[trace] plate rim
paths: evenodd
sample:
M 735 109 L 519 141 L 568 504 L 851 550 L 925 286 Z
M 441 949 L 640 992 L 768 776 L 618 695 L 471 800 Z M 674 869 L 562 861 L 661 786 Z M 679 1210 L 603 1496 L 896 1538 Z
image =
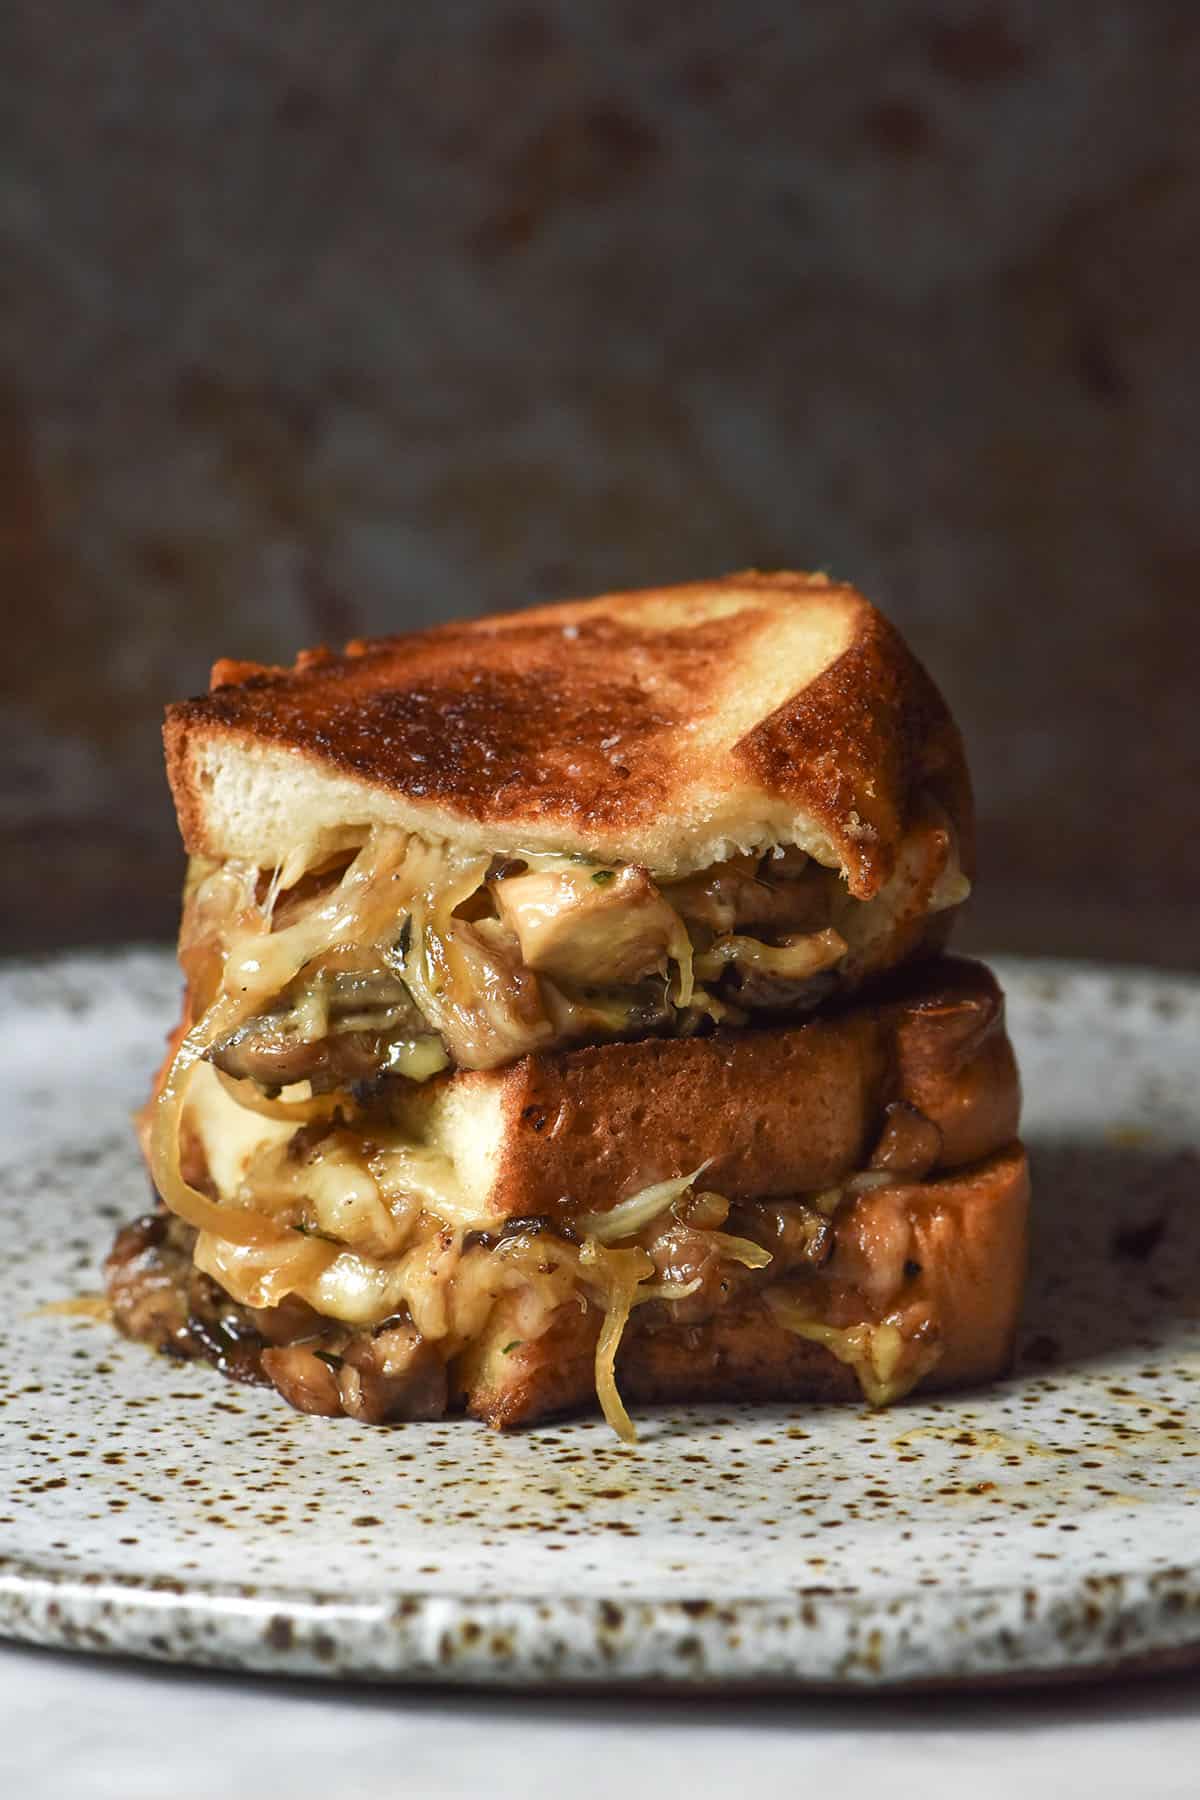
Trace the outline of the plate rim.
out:
M 660 1683 L 681 1689 L 807 1689 L 860 1693 L 1068 1678 L 1088 1679 L 1165 1656 L 1177 1667 L 1200 1661 L 1200 1560 L 1151 1570 L 1109 1569 L 1096 1575 L 1042 1577 L 1036 1595 L 1016 1582 L 971 1590 L 971 1608 L 980 1629 L 955 1632 L 955 1655 L 932 1674 L 886 1667 L 874 1638 L 881 1619 L 900 1637 L 924 1598 L 915 1584 L 884 1595 L 817 1583 L 798 1584 L 779 1596 L 727 1594 L 721 1600 L 538 1593 L 480 1595 L 458 1590 L 388 1590 L 376 1597 L 301 1587 L 57 1570 L 37 1559 L 0 1554 L 0 1637 L 19 1644 L 131 1657 L 143 1661 L 259 1674 L 487 1688 L 599 1689 Z M 820 1650 L 821 1611 L 868 1629 L 864 1647 L 843 1649 L 836 1663 Z M 169 1620 L 174 1627 L 191 1622 L 200 1636 L 170 1640 L 156 1630 Z M 553 1660 L 530 1658 L 521 1639 L 547 1640 Z M 716 1641 L 733 1624 L 739 1635 L 735 1652 Z M 763 1659 L 745 1656 L 748 1637 L 769 1651 Z M 495 1654 L 496 1629 L 512 1642 L 510 1654 Z M 1013 1608 L 1022 1612 L 1025 1630 L 1013 1639 Z M 331 1637 L 331 1626 L 350 1641 L 345 1647 Z M 108 1638 L 111 1627 L 126 1628 L 117 1642 Z

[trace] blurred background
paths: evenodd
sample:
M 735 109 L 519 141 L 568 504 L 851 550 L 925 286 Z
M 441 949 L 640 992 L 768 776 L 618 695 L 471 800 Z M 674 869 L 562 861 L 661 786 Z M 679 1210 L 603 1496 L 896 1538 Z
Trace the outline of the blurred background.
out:
M 966 726 L 980 799 L 982 878 L 966 938 L 985 946 L 1198 966 L 1200 583 L 1200 6 L 1189 0 L 689 4 L 686 0 L 459 0 L 439 6 L 300 0 L 9 0 L 0 18 L 0 857 L 4 949 L 172 935 L 182 866 L 157 743 L 163 702 L 204 688 L 215 655 L 289 661 L 296 648 L 526 601 L 777 564 L 825 568 L 864 587 L 906 630 Z

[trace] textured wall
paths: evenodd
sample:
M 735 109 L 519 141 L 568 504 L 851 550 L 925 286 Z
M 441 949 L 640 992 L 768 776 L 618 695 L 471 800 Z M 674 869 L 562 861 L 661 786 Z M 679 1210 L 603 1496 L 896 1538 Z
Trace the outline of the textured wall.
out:
M 860 582 L 909 632 L 968 726 L 980 792 L 985 863 L 974 941 L 1195 963 L 1200 869 L 1196 697 L 1200 439 L 1200 8 L 1186 0 L 1057 0 L 1051 5 L 672 3 L 398 6 L 394 0 L 156 0 L 10 0 L 0 16 L 0 536 L 6 652 L 0 672 L 0 922 L 9 945 L 170 930 L 179 868 L 155 740 L 162 701 L 201 688 L 215 653 L 275 659 L 301 645 L 531 598 L 777 563 L 824 566 Z

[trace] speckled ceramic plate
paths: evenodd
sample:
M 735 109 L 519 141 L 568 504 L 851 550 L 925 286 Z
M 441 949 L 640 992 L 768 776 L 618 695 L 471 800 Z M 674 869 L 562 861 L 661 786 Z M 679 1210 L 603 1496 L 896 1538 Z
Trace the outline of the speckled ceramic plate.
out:
M 107 1325 L 42 1309 L 91 1288 L 115 1226 L 148 1198 L 126 1117 L 143 1092 L 178 994 L 169 957 L 141 950 L 105 958 L 75 956 L 0 975 L 0 1632 L 28 1641 L 262 1670 L 515 1684 L 629 1682 L 869 1685 L 1008 1677 L 1200 1654 L 1200 982 L 1036 963 L 1002 965 L 1027 1094 L 1027 1135 L 1035 1154 L 1036 1268 L 1015 1376 L 998 1390 L 888 1411 L 698 1408 L 643 1415 L 641 1444 L 629 1450 L 590 1420 L 500 1437 L 469 1421 L 379 1429 L 294 1415 L 271 1393 L 229 1385 L 205 1367 L 169 1363 L 117 1338 Z

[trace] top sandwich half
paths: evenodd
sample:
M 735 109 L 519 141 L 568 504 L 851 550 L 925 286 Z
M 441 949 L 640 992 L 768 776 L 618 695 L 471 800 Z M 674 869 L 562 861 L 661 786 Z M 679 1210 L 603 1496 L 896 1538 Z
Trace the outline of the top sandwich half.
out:
M 182 943 L 192 1022 L 224 1001 L 205 1034 L 205 1055 L 230 1077 L 273 1089 L 308 1080 L 316 1093 L 391 1074 L 423 1078 L 449 1065 L 482 1068 L 565 1044 L 743 1026 L 803 1013 L 889 967 L 942 946 L 973 869 L 971 797 L 960 737 L 938 692 L 891 625 L 853 589 L 818 575 L 746 573 L 718 581 L 547 606 L 301 655 L 291 670 L 218 662 L 209 695 L 170 708 L 165 735 L 169 776 L 191 865 Z

